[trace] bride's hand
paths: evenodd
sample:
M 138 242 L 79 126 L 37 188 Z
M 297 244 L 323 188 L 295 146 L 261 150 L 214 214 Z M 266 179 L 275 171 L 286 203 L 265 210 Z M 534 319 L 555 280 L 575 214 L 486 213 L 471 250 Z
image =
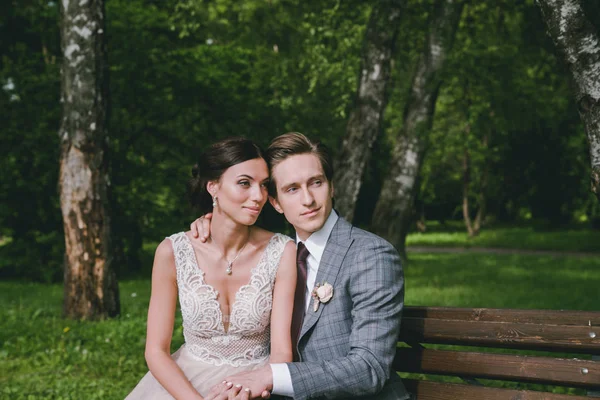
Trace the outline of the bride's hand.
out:
M 210 235 L 211 227 L 211 223 L 212 213 L 208 213 L 194 220 L 190 226 L 191 233 L 194 238 L 198 238 L 199 237 L 202 242 L 206 242 L 207 239 Z
M 270 398 L 273 382 L 271 367 L 267 365 L 268 366 L 253 370 L 239 373 L 233 376 L 225 378 L 227 382 L 233 382 L 235 386 L 241 385 L 244 389 L 235 399 L 244 399 L 245 392 L 249 390 L 247 393 L 251 399 L 260 399 L 258 398 L 266 399 Z
M 223 382 L 212 387 L 209 393 L 204 398 L 204 400 L 249 400 L 250 393 L 248 389 L 242 390 L 242 385 L 233 385 L 232 382 L 223 381 Z

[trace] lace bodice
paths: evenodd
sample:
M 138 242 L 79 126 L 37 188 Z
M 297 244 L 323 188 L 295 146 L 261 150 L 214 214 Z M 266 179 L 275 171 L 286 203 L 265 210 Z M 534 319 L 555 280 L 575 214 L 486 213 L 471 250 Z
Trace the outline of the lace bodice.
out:
M 270 333 L 270 321 L 273 287 L 278 266 L 286 243 L 291 239 L 285 235 L 275 234 L 270 240 L 257 265 L 252 269 L 250 281 L 238 289 L 229 317 L 229 328 L 225 331 L 224 318 L 218 300 L 219 292 L 204 281 L 204 273 L 197 262 L 195 253 L 189 238 L 181 232 L 168 237 L 172 242 L 175 258 L 178 290 L 183 322 L 183 332 L 187 349 L 199 360 L 216 365 L 244 366 L 264 361 L 269 355 Z

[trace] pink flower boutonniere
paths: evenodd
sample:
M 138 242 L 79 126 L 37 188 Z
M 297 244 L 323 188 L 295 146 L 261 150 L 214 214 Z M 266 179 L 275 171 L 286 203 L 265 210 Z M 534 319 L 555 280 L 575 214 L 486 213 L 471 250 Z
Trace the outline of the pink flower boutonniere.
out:
M 326 303 L 330 301 L 333 295 L 333 288 L 331 284 L 325 282 L 321 284 L 317 283 L 317 284 L 312 291 L 311 294 L 314 300 L 313 305 L 313 310 L 315 313 L 318 309 L 320 303 Z

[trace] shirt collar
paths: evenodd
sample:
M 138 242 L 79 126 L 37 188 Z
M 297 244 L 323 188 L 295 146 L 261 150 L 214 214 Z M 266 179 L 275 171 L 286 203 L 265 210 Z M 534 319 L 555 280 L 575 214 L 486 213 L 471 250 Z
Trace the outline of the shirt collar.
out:
M 332 210 L 325 223 L 321 229 L 311 234 L 307 239 L 308 240 L 302 241 L 297 234 L 296 239 L 297 243 L 303 242 L 309 251 L 311 256 L 313 256 L 319 263 L 330 235 L 339 217 L 335 210 Z

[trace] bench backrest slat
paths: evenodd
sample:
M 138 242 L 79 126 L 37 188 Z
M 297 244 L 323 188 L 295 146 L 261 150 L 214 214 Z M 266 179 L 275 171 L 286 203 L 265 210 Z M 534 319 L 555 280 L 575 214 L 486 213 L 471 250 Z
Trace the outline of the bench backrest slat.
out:
M 428 381 L 404 379 L 403 381 L 410 392 L 416 395 L 417 400 L 517 400 L 589 400 L 589 397 L 557 394 L 525 390 L 503 389 L 459 384 L 443 383 Z
M 600 355 L 600 327 L 594 326 L 556 325 L 547 325 L 528 323 L 498 322 L 451 320 L 445 320 L 430 318 L 416 318 L 406 317 L 402 319 L 400 340 L 409 343 L 429 343 L 493 347 L 582 353 Z
M 537 357 L 506 354 L 452 351 L 418 348 L 398 348 L 394 362 L 394 367 L 397 371 L 417 373 L 425 373 L 474 378 L 481 378 L 519 381 L 546 384 L 563 385 L 572 387 L 595 388 L 600 388 L 600 361 L 569 359 L 560 359 L 549 357 Z
M 530 323 L 535 323 L 565 325 L 593 326 L 600 327 L 600 312 L 588 311 L 558 310 L 536 310 L 514 309 L 470 308 L 440 307 L 425 307 L 418 306 L 405 308 L 403 317 L 420 318 L 427 318 L 451 320 L 476 321 L 501 322 Z

